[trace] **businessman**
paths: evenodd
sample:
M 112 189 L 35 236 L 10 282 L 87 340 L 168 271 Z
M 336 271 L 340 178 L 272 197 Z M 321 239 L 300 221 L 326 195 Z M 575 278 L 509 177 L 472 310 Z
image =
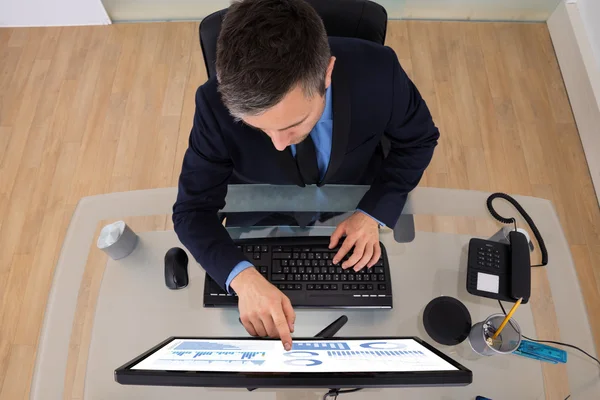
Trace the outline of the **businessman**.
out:
M 286 349 L 290 348 L 295 316 L 292 306 L 285 295 L 261 276 L 237 248 L 218 219 L 217 212 L 223 207 L 228 183 L 257 183 L 283 185 L 368 184 L 370 188 L 356 207 L 356 212 L 338 226 L 331 237 L 330 248 L 336 247 L 342 236 L 347 237 L 332 262 L 337 263 L 352 250 L 351 256 L 341 267 L 359 269 L 373 266 L 380 256 L 378 229 L 380 225 L 394 227 L 410 191 L 417 185 L 430 161 L 439 136 L 427 106 L 416 88 L 401 67 L 393 49 L 358 39 L 328 37 L 320 17 L 305 0 L 244 0 L 232 4 L 223 22 L 217 45 L 216 76 L 197 89 L 195 117 L 183 163 L 173 217 L 175 230 L 180 240 L 203 267 L 223 288 L 237 292 L 241 319 L 247 331 L 252 335 L 280 337 Z

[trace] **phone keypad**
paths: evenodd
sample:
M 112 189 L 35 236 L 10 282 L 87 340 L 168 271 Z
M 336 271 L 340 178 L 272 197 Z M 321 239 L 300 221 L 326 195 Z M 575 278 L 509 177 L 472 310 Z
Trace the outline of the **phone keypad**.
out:
M 494 268 L 499 269 L 500 267 L 500 254 L 499 250 L 488 247 L 477 247 L 477 264 L 482 267 Z

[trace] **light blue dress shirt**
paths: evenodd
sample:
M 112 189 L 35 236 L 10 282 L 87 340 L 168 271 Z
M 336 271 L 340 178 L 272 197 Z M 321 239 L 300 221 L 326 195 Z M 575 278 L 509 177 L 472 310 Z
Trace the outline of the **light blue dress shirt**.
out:
M 333 126 L 332 91 L 331 84 L 326 91 L 325 107 L 322 115 L 310 133 L 310 135 L 314 143 L 319 171 L 321 180 L 323 179 L 327 170 L 330 160 L 332 146 Z M 244 270 L 253 266 L 249 261 L 242 261 L 236 265 L 230 273 L 226 282 L 226 287 L 228 291 L 231 281 L 240 273 Z M 358 209 L 357 210 L 369 216 L 377 221 L 382 226 L 386 225 L 362 210 Z M 296 155 L 296 146 L 291 144 L 290 149 L 294 158 Z

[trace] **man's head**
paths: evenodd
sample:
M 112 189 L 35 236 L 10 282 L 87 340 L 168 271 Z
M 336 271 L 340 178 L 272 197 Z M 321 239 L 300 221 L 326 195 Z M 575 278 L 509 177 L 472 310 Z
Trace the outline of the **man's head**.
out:
M 231 5 L 225 17 L 217 43 L 217 58 L 216 65 L 219 91 L 224 103 L 234 117 L 243 120 L 246 124 L 262 130 L 269 136 L 278 150 L 284 150 L 287 146 L 301 142 L 309 133 L 319 119 L 324 109 L 324 93 L 330 84 L 335 58 L 331 56 L 326 32 L 321 19 L 313 8 L 303 0 L 242 0 Z

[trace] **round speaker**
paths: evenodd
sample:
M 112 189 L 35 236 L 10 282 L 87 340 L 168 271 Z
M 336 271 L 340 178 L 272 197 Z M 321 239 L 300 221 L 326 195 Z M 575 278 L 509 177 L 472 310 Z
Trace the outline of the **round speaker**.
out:
M 423 323 L 426 331 L 432 339 L 441 344 L 446 345 L 457 345 L 464 341 L 469 335 L 472 323 L 470 314 L 465 305 L 454 297 L 442 296 L 431 300 L 424 310 L 423 319 Z

